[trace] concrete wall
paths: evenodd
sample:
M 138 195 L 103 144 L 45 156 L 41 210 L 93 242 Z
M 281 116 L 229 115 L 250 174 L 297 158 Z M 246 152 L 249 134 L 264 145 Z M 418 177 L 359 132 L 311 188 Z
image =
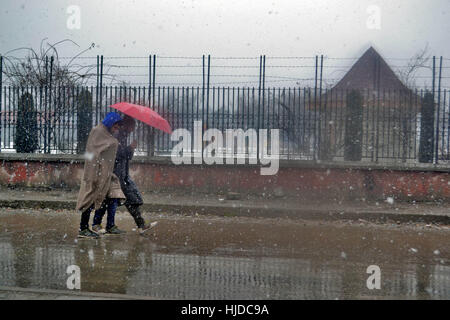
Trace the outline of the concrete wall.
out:
M 402 200 L 428 201 L 438 199 L 450 200 L 449 169 L 443 166 L 425 165 L 418 168 L 399 165 L 389 166 L 348 163 L 321 163 L 305 161 L 281 161 L 278 173 L 273 176 L 260 176 L 260 167 L 256 165 L 218 165 L 214 166 L 204 165 L 173 165 L 168 158 L 142 158 L 136 157 L 131 166 L 130 171 L 132 177 L 142 191 L 193 193 L 223 194 L 229 192 L 238 192 L 243 195 L 248 194 L 265 197 L 293 197 L 306 200 L 348 200 L 359 199 L 380 200 L 390 196 Z M 0 185 L 7 186 L 44 187 L 78 189 L 83 172 L 83 159 L 79 156 L 66 155 L 18 154 L 0 154 Z

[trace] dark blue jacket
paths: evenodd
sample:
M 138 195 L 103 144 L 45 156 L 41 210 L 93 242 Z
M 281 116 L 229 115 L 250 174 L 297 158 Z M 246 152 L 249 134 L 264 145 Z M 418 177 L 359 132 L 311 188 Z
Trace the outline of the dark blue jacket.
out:
M 122 190 L 126 197 L 125 205 L 129 204 L 132 205 L 142 205 L 143 201 L 142 196 L 133 180 L 129 177 L 129 162 L 133 157 L 133 149 L 129 146 L 127 146 L 127 137 L 125 134 L 121 133 L 118 138 L 119 144 L 116 156 L 114 171 L 115 174 L 119 179 Z

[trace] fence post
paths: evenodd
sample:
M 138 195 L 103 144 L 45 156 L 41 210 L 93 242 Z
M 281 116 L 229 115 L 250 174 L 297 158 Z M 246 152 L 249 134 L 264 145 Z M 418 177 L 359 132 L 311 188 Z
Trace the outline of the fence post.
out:
M 210 55 L 208 55 L 207 75 L 207 98 L 206 105 L 207 103 L 206 122 L 206 127 L 208 130 L 209 126 L 209 102 L 210 84 Z
M 434 108 L 434 95 L 429 91 L 424 94 L 424 97 L 422 98 L 421 115 L 421 129 L 420 133 L 419 156 L 419 163 L 433 163 L 434 145 Z
M 54 123 L 54 113 L 52 116 L 52 80 L 53 70 L 54 56 L 51 56 L 50 63 L 50 77 L 48 82 L 49 86 L 49 112 L 48 129 L 47 134 L 48 132 L 48 149 L 47 153 L 51 154 L 51 139 Z M 52 119 L 53 121 L 53 126 L 52 123 Z
M 202 124 L 201 129 L 202 127 L 201 136 L 201 146 L 202 146 L 200 151 L 201 153 L 201 158 L 202 162 L 201 162 L 203 165 L 203 150 L 205 145 L 203 141 L 204 129 L 205 124 L 204 113 L 204 108 L 205 84 L 205 55 L 203 55 L 202 58 Z
M 314 130 L 313 128 L 314 135 L 313 133 L 314 141 L 313 160 L 316 160 L 316 154 L 318 147 L 318 142 L 317 123 L 317 91 L 318 71 L 318 57 L 316 54 L 315 59 L 315 76 L 314 95 Z
M 154 107 L 155 101 L 155 75 L 156 59 L 156 55 L 153 55 L 153 66 L 152 63 L 152 55 L 150 55 L 149 58 L 149 107 L 152 106 Z M 155 129 L 152 127 L 148 126 L 147 129 L 147 156 L 151 156 L 151 157 L 155 155 Z M 151 94 L 153 98 L 153 104 L 151 101 Z
M 76 100 L 74 96 L 74 102 L 76 103 L 77 117 L 77 153 L 82 154 L 85 150 L 89 134 L 92 128 L 92 94 L 88 91 L 88 87 L 81 89 L 81 94 L 78 93 L 78 87 L 77 90 L 77 95 Z
M 156 55 L 153 55 L 153 74 L 152 72 L 153 80 L 152 84 L 153 86 L 152 94 L 153 96 L 153 106 L 155 103 L 155 97 L 156 81 Z
M 438 79 L 438 93 L 437 106 L 436 125 L 436 129 L 435 144 L 436 142 L 435 151 L 435 163 L 438 164 L 439 160 L 439 131 L 440 111 L 440 94 L 441 86 L 442 66 L 442 55 L 440 58 L 439 74 Z
M 260 151 L 261 153 L 260 146 L 260 138 L 259 134 L 260 126 L 260 115 L 261 97 L 262 77 L 262 71 L 263 59 L 261 54 L 260 57 L 259 79 L 258 92 L 258 108 L 257 131 L 257 162 L 260 158 Z
M 320 60 L 320 68 L 319 91 L 319 123 L 318 128 L 319 126 L 318 135 L 318 160 L 332 160 L 331 143 L 328 131 L 327 116 L 327 96 L 325 93 L 325 101 L 322 105 L 322 91 L 323 69 L 323 55 L 321 55 Z
M 96 116 L 96 123 L 99 123 L 99 110 L 98 106 L 99 94 L 99 55 L 97 55 L 97 65 L 96 73 L 96 98 L 95 102 Z
M 149 55 L 148 59 L 149 63 L 149 75 L 148 82 L 149 80 L 148 97 L 148 101 L 149 109 L 152 105 L 151 101 L 152 83 L 152 55 Z M 152 132 L 151 133 L 151 128 L 148 126 L 146 126 L 144 131 L 148 132 L 147 133 L 146 141 L 147 143 L 147 156 L 151 156 L 153 155 L 152 153 L 150 140 Z
M 100 70 L 100 86 L 99 97 L 100 111 L 102 107 L 102 95 L 103 77 L 103 55 L 101 55 Z

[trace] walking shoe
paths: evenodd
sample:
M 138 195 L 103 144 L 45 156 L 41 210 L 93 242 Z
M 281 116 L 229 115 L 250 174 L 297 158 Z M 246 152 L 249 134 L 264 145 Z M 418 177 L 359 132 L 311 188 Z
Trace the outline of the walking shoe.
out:
M 97 233 L 93 232 L 89 229 L 79 230 L 78 238 L 85 238 L 98 239 L 99 237 L 99 235 Z
M 92 231 L 100 235 L 105 234 L 106 232 L 106 230 L 101 226 L 103 225 L 93 225 L 92 227 Z
M 138 228 L 138 230 L 140 234 L 144 234 L 147 231 L 155 227 L 158 223 L 158 222 L 154 221 L 156 222 L 149 223 L 151 224 L 146 224 L 142 227 Z
M 115 225 L 114 226 L 108 229 L 106 229 L 106 233 L 109 234 L 117 235 L 126 233 L 125 231 L 121 230 Z

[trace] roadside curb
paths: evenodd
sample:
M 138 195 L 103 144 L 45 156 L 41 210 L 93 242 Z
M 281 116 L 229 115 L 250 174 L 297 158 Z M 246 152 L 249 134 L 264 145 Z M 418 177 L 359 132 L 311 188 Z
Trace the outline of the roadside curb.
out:
M 319 209 L 308 207 L 300 207 L 294 208 L 251 206 L 243 205 L 238 203 L 218 205 L 190 204 L 145 203 L 142 207 L 142 211 L 161 212 L 168 212 L 180 214 L 201 215 L 205 214 L 221 216 L 240 217 L 283 218 L 295 218 L 309 220 L 324 220 L 328 221 L 345 220 L 354 220 L 352 221 L 364 220 L 372 222 L 383 222 L 392 221 L 404 223 L 409 222 L 434 223 L 450 225 L 450 215 L 438 214 L 398 213 L 391 211 L 380 210 L 378 211 L 367 209 L 363 210 L 359 210 L 355 208 Z M 76 201 L 72 200 L 41 200 L 19 199 L 8 200 L 0 199 L 0 207 L 21 208 L 49 209 L 60 210 L 64 209 L 69 210 L 75 210 L 76 205 Z M 119 211 L 127 210 L 122 206 Z

